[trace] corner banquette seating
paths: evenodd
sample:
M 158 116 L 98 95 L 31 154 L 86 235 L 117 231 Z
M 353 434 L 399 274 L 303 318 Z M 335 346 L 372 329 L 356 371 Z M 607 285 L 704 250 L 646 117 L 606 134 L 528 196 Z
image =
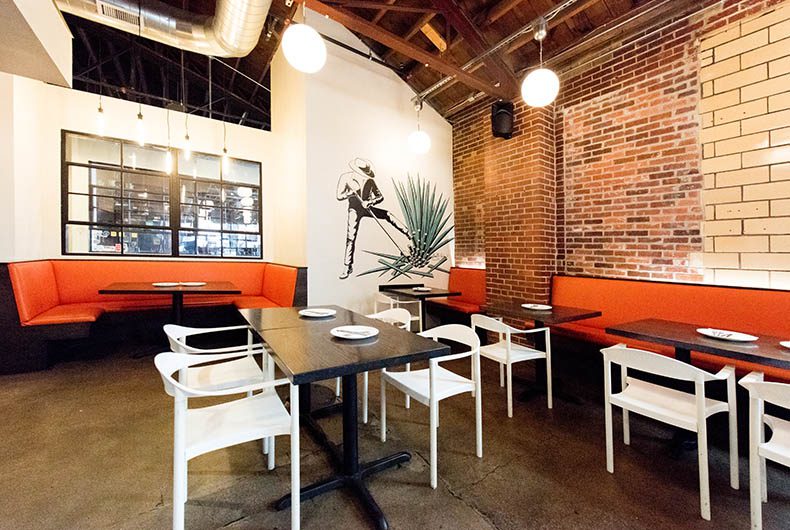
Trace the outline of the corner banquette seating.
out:
M 468 315 L 480 313 L 486 301 L 486 269 L 477 269 L 457 267 L 451 267 L 448 282 L 448 290 L 461 292 L 461 296 L 431 299 L 427 300 L 428 308 L 454 312 Z
M 306 268 L 262 262 L 241 262 L 150 260 L 69 260 L 15 262 L 7 265 L 7 273 L 0 276 L 0 289 L 4 294 L 0 329 L 6 329 L 24 343 L 65 338 L 79 338 L 87 336 L 90 327 L 102 314 L 170 308 L 172 296 L 126 295 L 102 295 L 97 292 L 113 282 L 192 281 L 231 281 L 242 291 L 240 295 L 227 296 L 205 295 L 184 296 L 185 307 L 231 305 L 240 308 L 258 308 L 301 305 L 306 304 Z M 16 363 L 0 358 L 0 373 L 43 368 L 41 359 L 24 359 Z
M 630 321 L 653 318 L 682 322 L 751 333 L 790 338 L 790 291 L 622 279 L 609 279 L 575 276 L 555 275 L 552 279 L 551 304 L 559 306 L 572 306 L 600 310 L 603 316 L 552 327 L 555 333 L 604 346 L 625 342 L 630 347 L 656 352 L 668 356 L 674 356 L 674 350 L 667 346 L 610 335 L 605 332 L 605 327 Z M 768 379 L 786 382 L 790 381 L 790 370 L 773 367 L 692 351 L 692 363 L 707 369 L 718 369 L 728 364 L 734 365 L 739 372 L 759 371 L 764 373 Z

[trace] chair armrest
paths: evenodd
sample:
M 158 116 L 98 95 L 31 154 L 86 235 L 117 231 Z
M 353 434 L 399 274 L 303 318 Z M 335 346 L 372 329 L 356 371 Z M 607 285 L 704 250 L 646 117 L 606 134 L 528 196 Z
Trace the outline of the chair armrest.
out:
M 256 343 L 249 345 L 242 345 L 219 348 L 204 349 L 192 347 L 187 345 L 180 345 L 184 350 L 188 350 L 184 353 L 193 354 L 235 353 L 239 352 L 248 353 L 261 353 L 266 351 L 264 345 L 260 343 Z
M 530 329 L 514 331 L 511 331 L 511 335 L 516 334 L 528 334 L 540 332 L 544 332 L 549 333 L 551 328 L 543 326 L 545 327 L 543 327 Z
M 268 389 L 291 383 L 287 378 L 283 378 L 275 380 L 269 380 L 247 385 L 219 390 L 213 391 L 196 390 L 189 387 L 185 387 L 187 393 L 191 396 L 199 397 L 224 396 L 251 392 L 255 391 Z
M 761 372 L 753 371 L 748 374 L 739 380 L 739 384 L 748 390 L 748 386 L 752 383 L 756 383 L 763 382 L 764 378 L 764 374 Z
M 474 352 L 470 351 L 454 354 L 444 356 L 431 359 L 430 358 L 430 362 L 433 362 L 437 364 L 448 361 L 456 360 L 472 356 L 470 355 Z
M 712 374 L 711 378 L 718 380 L 725 380 L 735 376 L 735 367 L 732 365 L 728 365 L 724 367 L 716 374 Z

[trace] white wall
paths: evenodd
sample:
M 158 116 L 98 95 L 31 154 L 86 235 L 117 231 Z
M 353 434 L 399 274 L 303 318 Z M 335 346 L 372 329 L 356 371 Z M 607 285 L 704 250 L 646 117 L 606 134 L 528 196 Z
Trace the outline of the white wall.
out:
M 416 115 L 412 102 L 413 92 L 393 71 L 328 43 L 327 65 L 319 72 L 307 78 L 307 180 L 309 300 L 311 304 L 339 304 L 354 310 L 370 311 L 377 286 L 388 281 L 376 274 L 360 277 L 356 275 L 377 265 L 375 257 L 363 252 L 369 250 L 391 253 L 397 250 L 372 218 L 362 219 L 357 241 L 353 276 L 342 281 L 338 277 L 342 270 L 346 236 L 347 203 L 335 200 L 336 185 L 340 174 L 349 171 L 349 162 L 357 157 L 370 160 L 375 170 L 376 181 L 385 198 L 381 206 L 402 217 L 391 179 L 405 181 L 407 174 L 420 175 L 436 184 L 437 190 L 452 200 L 452 129 L 446 121 L 426 105 L 421 115 L 421 127 L 432 137 L 432 147 L 427 155 L 414 156 L 407 147 L 407 137 L 416 127 Z M 308 22 L 321 32 L 365 51 L 366 46 L 340 25 L 308 11 Z M 424 281 L 427 285 L 446 286 L 447 274 L 437 273 L 435 278 Z M 405 237 L 386 226 L 400 245 L 404 247 Z M 416 278 L 411 280 L 401 277 L 395 282 L 423 281 Z M 449 255 L 451 247 L 442 250 Z

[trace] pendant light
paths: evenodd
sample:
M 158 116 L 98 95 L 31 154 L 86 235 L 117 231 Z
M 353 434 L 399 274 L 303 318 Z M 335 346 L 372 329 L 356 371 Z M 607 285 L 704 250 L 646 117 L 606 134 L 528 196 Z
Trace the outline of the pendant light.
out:
M 326 46 L 323 39 L 317 31 L 306 23 L 306 10 L 303 2 L 303 17 L 304 23 L 291 23 L 285 31 L 282 38 L 282 44 L 284 56 L 290 65 L 301 72 L 311 74 L 320 71 L 326 62 L 327 55 Z
M 420 125 L 420 113 L 423 106 L 423 100 L 419 100 L 415 105 L 415 109 L 417 113 L 417 129 L 410 134 L 408 138 L 408 144 L 410 149 L 414 154 L 421 155 L 425 154 L 430 150 L 431 144 L 431 138 L 426 132 L 421 130 Z
M 145 129 L 144 118 L 142 112 L 142 107 L 140 103 L 138 103 L 138 111 L 136 125 L 136 137 L 138 145 L 141 147 L 145 145 Z
M 222 167 L 223 179 L 226 175 L 230 170 L 230 158 L 228 154 L 227 147 L 227 130 L 226 123 L 227 122 L 223 121 L 223 148 L 222 163 Z
M 99 102 L 97 110 L 96 119 L 96 124 L 97 134 L 102 137 L 105 135 L 106 125 L 106 118 L 102 104 L 102 96 L 100 92 L 99 97 Z
M 166 174 L 172 174 L 173 168 L 173 159 L 171 145 L 170 113 L 169 107 L 166 111 L 167 133 L 167 148 L 165 161 L 166 169 Z
M 521 94 L 523 99 L 529 106 L 536 107 L 543 107 L 553 102 L 556 98 L 558 94 L 560 85 L 559 79 L 553 71 L 543 66 L 543 52 L 542 43 L 547 35 L 547 23 L 545 19 L 541 17 L 535 23 L 535 27 L 534 38 L 539 42 L 540 56 L 540 67 L 529 73 L 523 81 L 521 87 Z
M 188 161 L 191 157 L 192 152 L 191 147 L 191 143 L 188 128 L 188 118 L 189 114 L 185 111 L 185 130 L 184 143 L 182 148 L 184 159 Z

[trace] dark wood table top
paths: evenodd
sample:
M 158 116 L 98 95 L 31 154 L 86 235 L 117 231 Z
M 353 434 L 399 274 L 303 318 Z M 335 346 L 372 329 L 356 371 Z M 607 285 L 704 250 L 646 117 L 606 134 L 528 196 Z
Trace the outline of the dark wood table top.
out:
M 317 318 L 313 317 L 303 317 L 297 313 L 306 307 L 285 307 L 240 309 L 239 312 L 252 328 L 259 332 L 276 329 L 289 328 L 295 328 L 315 325 L 321 323 L 332 323 L 332 327 L 353 324 L 356 313 L 342 307 L 334 305 L 316 305 L 309 308 L 320 308 L 333 309 L 337 312 L 334 316 Z
M 484 308 L 487 315 L 492 316 L 503 316 L 541 322 L 546 325 L 554 325 L 581 320 L 598 317 L 602 315 L 601 311 L 589 309 L 564 306 L 553 306 L 551 310 L 541 311 L 528 309 L 521 306 L 521 303 L 514 303 L 505 304 L 493 304 Z
M 380 292 L 393 293 L 398 295 L 420 300 L 442 297 L 460 296 L 462 293 L 458 291 L 451 291 L 432 287 L 430 291 L 416 291 L 409 287 L 401 287 L 393 286 L 391 289 L 386 286 L 380 286 Z
M 309 319 L 298 316 L 298 308 L 274 308 L 241 312 L 245 317 L 256 316 L 249 323 L 260 335 L 271 351 L 277 365 L 294 384 L 302 384 L 389 367 L 446 355 L 450 353 L 450 347 L 386 323 L 370 319 L 362 315 L 337 306 L 320 306 L 330 307 L 339 311 L 334 319 Z M 376 337 L 359 340 L 349 340 L 334 338 L 330 333 L 331 329 L 341 325 L 365 325 L 377 328 L 380 332 Z M 256 325 L 284 325 L 289 322 L 294 326 L 263 329 L 257 329 Z M 294 313 L 289 317 L 279 309 L 289 309 Z
M 211 281 L 202 286 L 188 286 L 180 285 L 168 287 L 156 287 L 150 282 L 119 282 L 113 283 L 104 288 L 99 290 L 99 294 L 175 294 L 179 293 L 190 294 L 241 294 L 241 290 L 231 282 L 223 281 Z
M 790 337 L 781 338 L 752 333 L 760 338 L 756 341 L 748 343 L 709 338 L 697 332 L 696 329 L 705 326 L 655 319 L 645 319 L 621 324 L 606 328 L 606 333 L 644 341 L 667 345 L 676 348 L 707 353 L 740 360 L 782 368 L 790 368 L 790 350 L 780 345 L 779 341 L 790 340 Z M 750 333 L 746 330 L 731 330 Z

